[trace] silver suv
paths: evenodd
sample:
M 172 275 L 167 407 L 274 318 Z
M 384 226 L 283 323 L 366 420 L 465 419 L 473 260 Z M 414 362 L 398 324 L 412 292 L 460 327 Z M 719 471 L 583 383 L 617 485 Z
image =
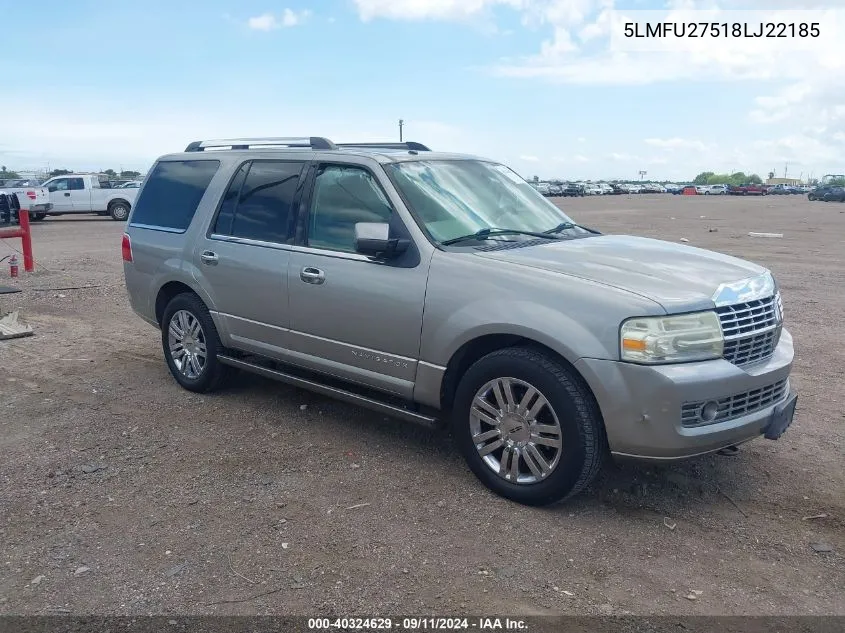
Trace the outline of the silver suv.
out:
M 190 143 L 185 152 L 159 158 L 142 186 L 123 238 L 124 276 L 133 311 L 160 330 L 165 359 L 174 378 L 186 389 L 202 393 L 220 387 L 232 369 L 241 369 L 430 426 L 447 421 L 470 468 L 492 491 L 521 503 L 543 505 L 576 493 L 589 484 L 607 455 L 669 461 L 719 450 L 762 436 L 776 440 L 792 422 L 796 400 L 788 382 L 793 358 L 792 336 L 782 327 L 782 302 L 772 273 L 755 264 L 706 250 L 639 237 L 604 235 L 578 224 L 507 167 L 484 158 L 435 152 L 418 143 L 336 144 L 322 137 L 210 141 Z

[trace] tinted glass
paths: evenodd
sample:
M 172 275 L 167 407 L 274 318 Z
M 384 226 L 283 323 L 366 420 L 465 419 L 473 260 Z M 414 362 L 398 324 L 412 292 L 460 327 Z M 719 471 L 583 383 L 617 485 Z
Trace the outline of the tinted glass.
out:
M 213 233 L 221 235 L 230 235 L 231 233 L 237 199 L 241 192 L 245 177 L 250 165 L 248 162 L 240 167 L 227 190 L 221 203 L 220 209 L 212 231 Z
M 239 237 L 271 242 L 284 243 L 291 233 L 290 229 L 293 216 L 291 208 L 303 163 L 272 161 L 256 161 L 251 164 L 242 188 L 232 224 L 231 235 Z
M 64 191 L 68 190 L 68 179 L 60 179 L 51 182 L 48 186 L 48 191 L 52 192 L 55 191 Z
M 132 218 L 132 223 L 181 230 L 187 230 L 204 193 L 220 164 L 218 160 L 189 160 L 187 161 L 163 161 L 158 163 L 151 173 L 147 184 L 137 202 Z
M 69 186 L 70 190 L 84 190 L 84 183 L 82 178 L 70 178 L 69 181 Z
M 381 188 L 370 173 L 360 168 L 341 166 L 323 166 L 316 177 L 309 221 L 308 238 L 308 245 L 317 248 L 354 252 L 354 238 L 355 222 L 374 222 L 389 223 L 392 210 L 390 204 Z

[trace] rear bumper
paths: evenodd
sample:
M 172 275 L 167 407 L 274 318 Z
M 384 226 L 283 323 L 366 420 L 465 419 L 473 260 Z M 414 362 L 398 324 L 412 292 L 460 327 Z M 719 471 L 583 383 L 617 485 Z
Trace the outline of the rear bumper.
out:
M 786 400 L 791 391 L 788 380 L 794 355 L 792 336 L 785 329 L 773 356 L 765 363 L 747 368 L 740 368 L 724 360 L 661 366 L 644 366 L 605 360 L 581 359 L 575 365 L 592 388 L 603 415 L 611 452 L 619 456 L 651 460 L 667 460 L 687 458 L 739 444 L 761 436 L 769 424 L 776 407 Z M 686 403 L 723 399 L 770 387 L 786 380 L 782 397 L 762 408 L 740 416 L 701 426 L 683 426 L 681 419 L 682 406 Z
M 53 207 L 52 203 L 45 203 L 43 204 L 33 205 L 29 208 L 30 213 L 43 213 L 51 211 Z

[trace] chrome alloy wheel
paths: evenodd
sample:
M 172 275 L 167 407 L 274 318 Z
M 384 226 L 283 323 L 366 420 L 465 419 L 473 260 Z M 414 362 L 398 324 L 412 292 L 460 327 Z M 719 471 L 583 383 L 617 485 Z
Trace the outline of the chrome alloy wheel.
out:
M 502 479 L 514 484 L 532 484 L 546 479 L 559 464 L 563 446 L 561 425 L 548 399 L 537 389 L 527 382 L 514 378 L 497 378 L 486 383 L 477 392 L 473 400 L 469 421 L 472 440 L 484 463 Z
M 207 363 L 207 352 L 205 336 L 200 322 L 191 312 L 184 310 L 179 310 L 172 315 L 168 328 L 168 344 L 171 357 L 176 367 L 182 375 L 189 379 L 197 379 L 202 373 Z

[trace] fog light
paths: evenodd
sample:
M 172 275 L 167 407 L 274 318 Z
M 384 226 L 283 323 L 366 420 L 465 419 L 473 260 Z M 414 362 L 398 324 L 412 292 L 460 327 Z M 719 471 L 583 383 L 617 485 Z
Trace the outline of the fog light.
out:
M 700 419 L 706 422 L 712 422 L 717 416 L 719 407 L 718 402 L 714 401 L 709 401 L 702 406 L 699 415 Z

